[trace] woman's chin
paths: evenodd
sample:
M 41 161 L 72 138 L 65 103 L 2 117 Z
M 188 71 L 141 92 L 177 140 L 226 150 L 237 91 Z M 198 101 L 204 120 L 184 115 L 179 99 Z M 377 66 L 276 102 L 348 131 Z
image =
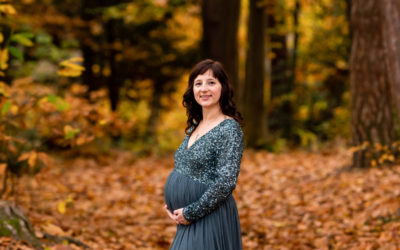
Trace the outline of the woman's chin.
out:
M 213 108 L 214 106 L 218 106 L 218 103 L 211 103 L 207 102 L 204 102 L 200 103 L 200 106 L 203 108 L 208 108 L 206 109 Z

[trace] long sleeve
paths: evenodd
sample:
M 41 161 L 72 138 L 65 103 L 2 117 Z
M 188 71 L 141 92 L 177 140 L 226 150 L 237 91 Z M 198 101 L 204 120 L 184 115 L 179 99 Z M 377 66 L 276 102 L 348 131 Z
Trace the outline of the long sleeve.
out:
M 220 141 L 215 145 L 217 152 L 217 156 L 216 169 L 217 177 L 211 184 L 198 200 L 188 205 L 183 208 L 183 215 L 187 221 L 193 222 L 201 218 L 215 210 L 218 206 L 222 204 L 235 188 L 240 169 L 244 143 L 243 140 L 243 134 L 239 125 L 235 126 L 230 126 L 222 131 Z

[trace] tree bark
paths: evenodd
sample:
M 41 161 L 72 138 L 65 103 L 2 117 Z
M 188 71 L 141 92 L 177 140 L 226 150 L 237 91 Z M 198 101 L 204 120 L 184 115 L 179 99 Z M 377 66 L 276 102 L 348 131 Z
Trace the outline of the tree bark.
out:
M 0 236 L 9 236 L 14 238 L 18 240 L 26 241 L 27 242 L 36 249 L 43 249 L 42 243 L 35 235 L 34 231 L 22 209 L 11 204 L 5 201 L 0 201 Z
M 87 98 L 89 98 L 89 92 L 93 91 L 97 89 L 96 82 L 97 82 L 94 75 L 92 68 L 93 64 L 94 64 L 96 52 L 93 49 L 91 45 L 92 37 L 89 28 L 87 28 L 87 32 L 84 37 L 80 41 L 80 45 L 82 52 L 84 60 L 83 65 L 85 67 L 85 71 L 82 72 L 83 84 L 88 86 L 88 91 Z M 96 0 L 82 0 L 82 8 L 81 17 L 83 21 L 89 22 L 95 19 L 95 15 L 90 12 L 94 8 L 96 7 Z
M 22 208 L 11 203 L 6 201 L 0 200 L 0 236 L 6 236 L 11 237 L 17 240 L 26 242 L 31 245 L 35 249 L 44 249 L 42 241 L 36 237 L 34 230 L 32 226 L 24 212 Z M 46 232 L 43 232 L 43 238 L 48 239 L 46 241 L 46 245 L 49 245 L 49 243 L 61 243 L 66 241 L 74 244 L 84 249 L 90 248 L 87 245 L 78 240 L 71 237 L 65 236 L 60 236 L 52 235 Z
M 352 138 L 354 146 L 364 145 L 353 153 L 353 167 L 366 167 L 378 162 L 380 158 L 380 154 L 376 150 L 375 145 L 378 145 L 391 147 L 394 137 L 394 131 L 392 117 L 390 88 L 387 73 L 387 68 L 385 63 L 386 57 L 382 32 L 383 14 L 380 9 L 380 1 L 372 0 L 352 0 L 351 20 L 353 31 L 353 41 L 352 46 L 350 83 L 352 100 L 351 105 Z
M 264 60 L 265 56 L 264 41 L 265 22 L 264 7 L 257 6 L 258 0 L 250 0 L 249 3 L 250 8 L 248 26 L 248 46 L 246 64 L 246 73 L 244 91 L 244 110 L 246 141 L 248 147 L 255 148 L 264 142 L 266 131 L 266 122 L 264 100 L 264 77 L 265 65 Z
M 398 119 L 400 119 L 400 32 L 400 1 L 389 0 L 385 1 L 379 1 L 383 17 L 383 28 L 382 26 L 384 44 L 385 46 L 386 58 L 387 74 L 389 79 L 392 96 L 397 112 Z
M 299 15 L 301 7 L 300 2 L 300 0 L 296 0 L 295 4 L 295 8 L 293 13 L 294 31 L 294 43 L 292 56 L 292 60 L 290 73 L 291 83 L 291 87 L 293 87 L 295 83 L 296 79 L 295 77 L 295 73 L 297 62 L 298 45 L 299 35 L 298 29 L 299 25 Z
M 202 7 L 203 42 L 203 53 L 205 57 L 215 60 L 220 61 L 223 65 L 229 77 L 232 86 L 234 90 L 238 90 L 238 31 L 240 3 L 240 0 L 203 0 Z
M 292 109 L 290 100 L 283 98 L 292 91 L 293 87 L 291 67 L 292 66 L 289 61 L 289 56 L 286 39 L 285 20 L 284 7 L 280 6 L 280 0 L 273 0 L 266 4 L 267 12 L 267 35 L 269 44 L 270 52 L 272 52 L 271 65 L 271 83 L 270 96 L 272 105 L 271 110 L 268 115 L 268 124 L 270 131 L 281 131 L 284 138 L 289 138 L 291 133 L 292 117 L 293 109 Z M 296 44 L 293 51 L 297 50 Z M 297 15 L 295 15 L 295 20 L 297 20 Z M 295 54 L 293 58 L 295 61 Z
M 164 84 L 158 79 L 154 79 L 153 82 L 153 93 L 151 103 L 150 101 L 151 112 L 147 122 L 146 137 L 149 138 L 151 137 L 156 138 L 157 134 L 157 129 L 159 122 L 160 113 L 162 109 L 161 100 L 164 90 Z M 153 141 L 156 142 L 156 140 Z
M 117 40 L 120 35 L 118 34 L 121 29 L 121 25 L 122 25 L 120 20 L 110 19 L 105 26 L 106 27 L 108 52 L 106 57 L 110 68 L 110 74 L 107 80 L 107 85 L 109 93 L 110 105 L 111 110 L 114 112 L 117 110 L 120 99 L 119 94 L 122 83 L 123 80 L 121 76 L 122 72 L 119 72 L 118 62 L 116 58 L 120 51 L 115 48 Z

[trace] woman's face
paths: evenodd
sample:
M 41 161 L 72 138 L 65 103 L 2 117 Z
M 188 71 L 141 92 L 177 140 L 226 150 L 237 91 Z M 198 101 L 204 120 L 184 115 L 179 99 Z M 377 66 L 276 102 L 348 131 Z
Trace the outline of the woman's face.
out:
M 218 79 L 213 76 L 212 70 L 208 70 L 203 74 L 198 75 L 194 80 L 193 89 L 194 97 L 196 101 L 201 107 L 206 108 L 210 108 L 219 106 L 219 98 L 220 100 L 222 86 Z

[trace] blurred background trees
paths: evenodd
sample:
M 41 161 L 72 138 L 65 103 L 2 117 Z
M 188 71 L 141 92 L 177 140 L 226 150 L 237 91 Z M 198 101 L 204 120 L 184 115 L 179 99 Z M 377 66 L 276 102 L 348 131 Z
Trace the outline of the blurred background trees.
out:
M 352 153 L 352 167 L 372 167 L 399 162 L 400 74 L 399 1 L 357 0 L 187 0 L 19 0 L 15 1 L 0 1 L 0 199 L 16 193 L 18 182 L 24 174 L 34 175 L 60 158 L 88 157 L 94 174 L 100 165 L 90 158 L 109 162 L 109 170 L 103 173 L 107 178 L 98 184 L 110 189 L 105 183 L 117 183 L 119 191 L 135 182 L 140 194 L 145 189 L 160 198 L 161 176 L 158 171 L 169 167 L 160 167 L 150 158 L 150 164 L 129 181 L 123 178 L 131 171 L 131 163 L 112 158 L 107 152 L 117 151 L 115 158 L 124 158 L 122 151 L 142 156 L 166 154 L 171 155 L 183 140 L 186 115 L 181 103 L 190 70 L 200 59 L 210 58 L 221 61 L 229 74 L 235 93 L 235 100 L 245 120 L 244 129 L 247 149 L 275 152 L 287 152 L 293 149 L 321 151 L 323 156 L 333 148 L 340 148 L 339 156 Z M 324 180 L 334 171 L 332 167 L 319 171 L 327 163 L 320 159 L 318 164 L 308 163 L 311 167 L 299 167 L 299 173 L 306 169 L 318 180 Z M 272 159 L 250 151 L 248 162 L 258 162 L 260 177 L 265 171 L 265 162 Z M 73 202 L 73 197 L 55 197 L 57 210 L 62 215 Z M 91 193 L 77 184 L 76 192 L 85 202 L 85 211 L 97 211 L 99 207 L 88 208 Z M 302 192 L 309 191 L 309 182 L 302 173 L 298 178 L 307 182 L 303 191 L 297 188 L 299 199 L 283 199 L 301 206 L 305 205 Z M 263 246 L 266 235 L 261 226 L 249 234 Z M 271 190 L 278 196 L 285 196 L 286 185 L 277 194 L 275 185 L 285 184 L 279 179 Z M 296 168 L 303 162 L 296 158 L 282 164 Z M 13 219 L 2 219 L 1 228 L 12 226 Z M 321 211 L 326 211 L 325 203 L 326 193 L 322 190 Z M 118 178 L 109 174 L 117 168 L 124 169 Z M 353 190 L 359 190 L 364 181 L 358 177 Z M 285 226 L 280 223 L 273 225 L 287 239 L 287 234 L 280 229 Z M 287 168 L 275 166 L 286 180 Z M 257 197 L 269 197 L 271 193 L 251 192 Z M 359 210 L 358 198 L 352 207 L 350 213 Z M 374 178 L 386 183 L 379 171 Z M 149 205 L 143 203 L 140 211 L 149 211 Z M 81 163 L 82 172 L 72 176 L 74 180 L 86 170 Z M 368 194 L 364 203 L 368 205 L 372 196 Z M 337 159 L 327 165 L 341 164 Z M 30 188 L 39 184 L 23 183 Z M 150 168 L 157 177 L 153 178 L 149 173 Z M 288 153 L 283 156 L 291 159 L 293 154 Z M 154 182 L 146 183 L 145 175 Z M 110 236 L 115 237 L 105 230 L 99 230 Z M 33 196 L 38 204 L 43 200 Z M 58 185 L 66 192 L 71 189 Z M 113 196 L 104 203 L 115 201 Z M 347 195 L 342 204 L 349 203 Z M 288 222 L 287 227 L 292 233 L 293 229 Z M 330 180 L 336 183 L 336 174 Z M 65 175 L 64 170 L 55 176 Z M 265 176 L 259 180 L 264 185 Z M 387 194 L 384 187 L 381 194 Z M 337 210 L 336 203 L 331 208 Z
M 377 16 L 391 32 L 375 31 L 382 35 L 380 49 L 386 43 L 385 57 L 372 57 L 369 66 L 353 76 L 350 90 L 350 62 L 361 70 L 361 63 L 367 63 L 362 54 L 376 43 L 376 38 L 363 38 L 364 31 L 358 18 L 363 18 L 357 11 L 357 2 L 350 6 L 352 1 L 314 0 L 262 0 L 208 1 L 155 0 L 113 1 L 74 0 L 20 0 L 10 4 L 6 2 L 0 3 L 1 21 L 1 54 L 2 86 L 6 89 L 20 89 L 31 102 L 37 98 L 30 109 L 35 110 L 23 118 L 32 123 L 30 129 L 48 149 L 72 148 L 77 145 L 105 149 L 116 146 L 140 153 L 173 152 L 181 141 L 185 124 L 185 111 L 181 106 L 182 94 L 186 87 L 187 75 L 193 65 L 204 57 L 221 61 L 225 65 L 235 90 L 235 99 L 245 119 L 246 145 L 250 148 L 264 149 L 276 152 L 297 147 L 315 150 L 327 143 L 340 143 L 348 146 L 353 145 L 356 154 L 365 141 L 364 136 L 354 140 L 357 128 L 367 121 L 361 115 L 357 121 L 352 114 L 363 112 L 349 104 L 358 99 L 368 98 L 361 89 L 360 84 L 382 79 L 376 71 L 383 60 L 388 60 L 389 78 L 386 73 L 385 84 L 392 82 L 390 90 L 384 87 L 393 100 L 398 100 L 397 75 L 397 47 L 390 40 L 397 32 L 396 8 L 384 4 L 378 9 L 386 12 Z M 17 95 L 6 95 L 4 89 L 0 105 L 4 119 L 23 106 L 14 99 Z M 388 143 L 395 143 L 398 132 L 398 118 L 394 109 L 385 113 L 391 128 Z M 56 118 L 42 113 L 43 99 L 55 106 L 60 115 Z M 381 97 L 368 104 L 379 110 Z M 75 134 L 65 140 L 65 131 Z M 395 149 L 383 161 L 390 161 Z M 369 165 L 373 159 L 368 158 L 362 165 Z M 42 92 L 38 94 L 29 86 L 34 86 Z M 47 136 L 37 134 L 42 130 L 47 130 Z M 39 119 L 47 124 L 39 128 Z M 370 39 L 371 45 L 359 42 Z M 66 115 L 73 110 L 78 114 Z M 83 125 L 81 119 L 91 126 Z M 367 123 L 365 129 L 372 130 Z

